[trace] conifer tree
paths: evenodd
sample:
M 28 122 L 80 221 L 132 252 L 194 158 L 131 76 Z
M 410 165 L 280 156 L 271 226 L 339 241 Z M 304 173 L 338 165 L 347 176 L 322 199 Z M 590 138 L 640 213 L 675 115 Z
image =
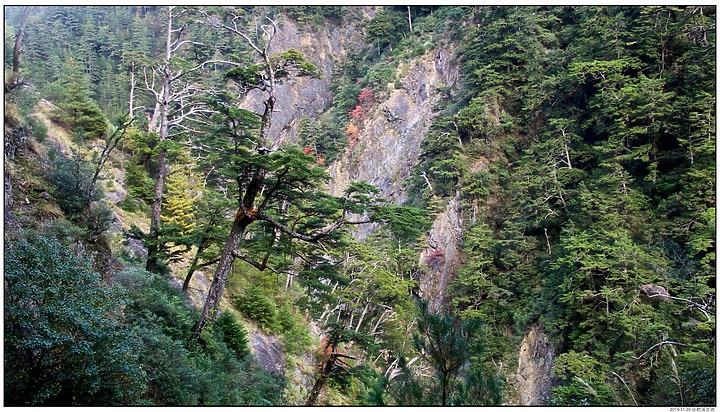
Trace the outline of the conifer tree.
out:
M 176 226 L 178 228 L 180 235 L 189 234 L 195 227 L 193 209 L 193 205 L 195 201 L 190 181 L 191 177 L 184 167 L 176 167 L 168 176 L 166 189 L 167 193 L 164 199 L 164 206 L 161 218 L 164 224 Z
M 87 139 L 95 139 L 104 137 L 107 132 L 108 127 L 108 123 L 104 115 L 98 106 L 90 97 L 91 91 L 90 92 L 89 80 L 83 72 L 74 58 L 70 57 L 67 61 L 64 70 L 64 75 L 62 83 L 65 89 L 63 95 L 63 100 L 58 105 L 62 111 L 58 113 L 60 119 L 69 123 L 71 127 L 77 130 L 77 133 Z

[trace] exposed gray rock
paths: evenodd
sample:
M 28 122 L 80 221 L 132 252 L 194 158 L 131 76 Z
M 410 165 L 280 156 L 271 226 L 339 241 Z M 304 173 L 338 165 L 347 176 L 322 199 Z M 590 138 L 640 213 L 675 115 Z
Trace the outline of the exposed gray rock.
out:
M 284 376 L 286 368 L 286 361 L 282 346 L 278 338 L 274 336 L 266 334 L 258 330 L 249 332 L 249 342 L 251 350 L 256 359 L 262 368 L 266 371 L 274 374 L 278 376 Z
M 377 102 L 375 112 L 368 113 L 368 118 L 358 134 L 358 144 L 330 167 L 330 173 L 333 178 L 328 191 L 335 196 L 340 196 L 351 181 L 363 180 L 374 185 L 380 189 L 381 195 L 396 204 L 401 204 L 407 200 L 407 189 L 405 185 L 420 154 L 420 145 L 431 125 L 435 112 L 435 107 L 442 97 L 437 91 L 441 87 L 457 85 L 457 68 L 447 62 L 447 58 L 438 62 L 433 51 L 397 69 L 399 73 L 406 73 L 400 80 L 403 87 L 391 91 L 387 100 Z M 357 228 L 356 237 L 361 240 L 374 231 L 374 225 L 364 225 Z M 454 83 L 445 83 L 449 79 Z
M 553 383 L 552 367 L 556 350 L 549 342 L 541 327 L 537 325 L 533 325 L 522 341 L 519 349 L 518 360 L 518 368 L 514 384 L 516 390 L 519 396 L 519 405 L 542 405 L 547 398 Z
M 129 238 L 125 247 L 129 254 L 131 258 L 141 261 L 147 260 L 148 253 L 147 249 L 139 239 Z
M 20 224 L 12 211 L 13 207 L 14 200 L 12 194 L 12 183 L 11 176 L 6 171 L 4 175 L 4 230 L 7 232 L 18 230 L 20 229 Z
M 357 24 L 340 27 L 330 27 L 326 30 L 317 30 L 302 32 L 294 22 L 283 18 L 278 22 L 279 30 L 271 44 L 270 53 L 277 54 L 293 48 L 304 53 L 308 60 L 317 66 L 323 74 L 319 80 L 306 77 L 287 79 L 276 87 L 276 102 L 269 134 L 273 139 L 293 142 L 297 140 L 297 132 L 300 119 L 304 116 L 315 117 L 326 110 L 331 104 L 333 95 L 330 91 L 330 84 L 336 63 L 343 60 L 347 54 L 362 47 L 362 34 Z M 254 90 L 241 101 L 241 107 L 260 114 L 264 109 L 265 93 Z
M 458 196 L 451 198 L 445 211 L 437 216 L 430 231 L 428 246 L 420 255 L 420 263 L 425 265 L 428 269 L 421 275 L 419 285 L 421 296 L 428 301 L 430 311 L 437 312 L 447 307 L 447 287 L 456 274 L 462 263 L 459 242 L 462 237 L 462 218 Z
M 105 175 L 111 175 L 110 178 L 112 182 L 112 189 L 108 189 L 107 187 L 103 187 L 105 194 L 105 198 L 112 203 L 115 204 L 125 199 L 127 195 L 127 191 L 125 189 L 125 174 L 124 169 L 118 168 L 116 169 L 112 169 L 105 171 Z

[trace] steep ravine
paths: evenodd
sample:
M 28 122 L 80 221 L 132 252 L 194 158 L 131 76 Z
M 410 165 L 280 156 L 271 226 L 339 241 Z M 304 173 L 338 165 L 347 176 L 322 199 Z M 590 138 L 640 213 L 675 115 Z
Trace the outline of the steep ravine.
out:
M 460 74 L 451 49 L 444 48 L 430 51 L 417 58 L 400 62 L 397 71 L 400 87 L 395 90 L 390 83 L 388 96 L 385 100 L 376 102 L 359 132 L 357 145 L 329 167 L 332 179 L 328 190 L 334 195 L 341 195 L 351 181 L 364 180 L 379 188 L 382 196 L 397 204 L 401 204 L 409 198 L 405 186 L 420 153 L 420 145 L 436 114 L 434 109 L 441 99 L 440 87 L 458 87 Z M 277 86 L 277 100 L 270 135 L 281 141 L 296 141 L 299 121 L 303 116 L 315 117 L 329 108 L 333 97 L 330 88 L 330 81 L 337 64 L 341 64 L 349 56 L 359 53 L 363 45 L 363 33 L 357 24 L 330 26 L 324 29 L 302 31 L 291 19 L 281 19 L 278 32 L 271 45 L 271 52 L 279 53 L 292 47 L 304 53 L 323 73 L 320 79 L 298 78 Z M 460 237 L 462 225 L 456 200 L 446 211 L 438 215 L 429 236 L 430 240 L 426 251 L 418 258 L 424 264 L 427 256 L 439 248 L 447 252 L 442 266 L 431 268 L 421 280 L 421 291 L 435 310 L 445 305 L 445 288 L 460 264 L 457 241 Z M 247 96 L 242 103 L 242 107 L 261 112 L 263 97 L 256 91 Z M 366 225 L 357 229 L 356 238 L 363 239 L 374 229 L 372 225 Z M 372 16 L 372 8 L 366 8 L 365 15 Z
M 400 64 L 397 70 L 401 87 L 390 91 L 388 99 L 377 103 L 358 134 L 358 142 L 355 148 L 347 151 L 343 157 L 329 168 L 334 180 L 329 188 L 333 195 L 340 195 L 351 181 L 364 180 L 379 188 L 382 196 L 396 204 L 402 204 L 408 197 L 406 185 L 420 153 L 420 146 L 436 114 L 435 109 L 442 97 L 438 90 L 442 87 L 454 87 L 458 85 L 459 73 L 457 67 L 449 57 L 452 52 L 446 49 L 431 51 L 417 58 Z M 462 226 L 459 208 L 455 199 L 442 214 L 437 216 L 430 233 L 427 250 L 418 258 L 421 264 L 427 263 L 427 257 L 437 250 L 444 254 L 441 264 L 433 264 L 420 279 L 420 290 L 424 298 L 428 299 L 432 310 L 437 310 L 446 304 L 446 287 L 459 265 L 458 244 Z M 356 236 L 363 240 L 373 229 L 372 225 L 358 228 Z
M 375 95 L 386 97 L 377 99 L 359 131 L 357 143 L 328 168 L 332 178 L 328 188 L 330 193 L 339 197 L 351 181 L 364 180 L 378 187 L 383 197 L 400 206 L 409 198 L 406 184 L 418 159 L 422 142 L 432 123 L 442 96 L 439 88 L 460 88 L 461 76 L 452 47 L 443 47 L 409 60 L 401 60 L 396 70 L 397 82 L 388 84 L 388 91 Z M 277 53 L 293 48 L 303 52 L 322 72 L 321 79 L 299 78 L 278 85 L 276 108 L 270 133 L 276 140 L 296 142 L 299 120 L 304 116 L 315 118 L 329 109 L 333 99 L 330 82 L 337 67 L 348 57 L 359 53 L 363 45 L 362 29 L 356 24 L 302 30 L 290 19 L 280 19 L 278 32 L 273 41 L 271 51 Z M 425 268 L 419 280 L 420 295 L 429 301 L 431 311 L 440 311 L 449 305 L 447 288 L 463 263 L 461 241 L 465 224 L 458 194 L 448 200 L 446 207 L 435 216 L 423 250 L 418 257 L 418 263 Z M 541 405 L 552 382 L 551 369 L 555 350 L 548 343 L 547 337 L 538 326 L 532 326 L 517 349 L 518 371 L 505 371 L 512 399 L 507 400 L 508 404 Z M 300 364 L 288 364 L 278 337 L 263 333 L 250 325 L 249 342 L 253 353 L 265 370 L 288 376 L 299 386 L 309 389 L 313 381 L 313 359 L 299 359 Z M 240 103 L 245 108 L 261 113 L 263 97 L 254 91 Z M 373 225 L 365 225 L 358 228 L 355 234 L 358 239 L 364 239 L 375 229 Z M 373 10 L 367 7 L 366 14 L 371 15 Z M 313 332 L 319 338 L 320 330 Z
M 438 91 L 440 87 L 460 88 L 460 74 L 452 49 L 446 47 L 400 63 L 395 71 L 398 82 L 389 84 L 386 98 L 376 101 L 359 131 L 357 144 L 328 167 L 332 178 L 328 190 L 339 197 L 351 181 L 364 180 L 378 187 L 382 196 L 396 204 L 403 204 L 408 198 L 406 184 L 418 159 L 422 142 L 436 114 L 436 108 L 442 97 Z M 271 135 L 292 142 L 297 141 L 297 127 L 301 116 L 316 117 L 328 109 L 333 97 L 329 87 L 334 69 L 348 56 L 358 52 L 363 45 L 360 29 L 356 26 L 329 27 L 325 30 L 301 32 L 292 21 L 283 20 L 271 50 L 277 53 L 292 47 L 302 51 L 324 73 L 321 79 L 299 78 L 277 87 L 277 110 L 274 114 Z M 447 201 L 446 208 L 435 216 L 423 250 L 417 260 L 425 268 L 419 280 L 420 295 L 429 301 L 431 311 L 440 311 L 449 305 L 447 288 L 463 263 L 460 243 L 464 225 L 459 193 Z M 533 326 L 517 349 L 518 371 L 505 371 L 512 399 L 507 400 L 508 404 L 541 405 L 552 383 L 551 369 L 555 350 L 548 343 L 547 337 L 538 326 Z M 309 388 L 313 378 L 301 370 L 312 370 L 311 363 L 298 368 L 287 364 L 278 339 L 251 329 L 250 343 L 253 353 L 266 370 L 282 373 L 287 367 L 296 384 Z M 250 94 L 242 104 L 249 109 L 260 110 L 261 96 Z M 371 224 L 356 229 L 356 238 L 363 239 L 375 229 Z

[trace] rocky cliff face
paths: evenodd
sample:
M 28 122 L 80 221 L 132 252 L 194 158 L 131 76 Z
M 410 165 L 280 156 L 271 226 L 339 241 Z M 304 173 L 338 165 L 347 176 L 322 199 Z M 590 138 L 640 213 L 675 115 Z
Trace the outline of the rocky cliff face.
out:
M 457 86 L 459 77 L 457 66 L 450 59 L 450 50 L 436 50 L 408 62 L 402 62 L 398 68 L 401 87 L 391 91 L 387 100 L 378 103 L 359 133 L 357 147 L 347 151 L 343 157 L 329 168 L 334 179 L 329 190 L 338 197 L 352 180 L 364 180 L 379 188 L 383 197 L 399 205 L 407 200 L 408 194 L 405 185 L 420 154 L 420 146 L 436 114 L 434 109 L 441 98 L 438 88 Z M 427 263 L 428 257 L 434 253 L 443 253 L 441 262 L 434 262 L 420 280 L 422 296 L 430 301 L 431 310 L 438 310 L 446 304 L 445 289 L 459 265 L 458 242 L 460 238 L 462 225 L 457 199 L 450 202 L 446 211 L 438 215 L 433 225 L 427 250 L 419 257 L 420 263 Z M 371 225 L 358 228 L 357 237 L 362 240 L 374 229 Z
M 520 346 L 518 356 L 518 369 L 513 381 L 512 376 L 508 382 L 513 385 L 519 397 L 516 402 L 521 405 L 539 405 L 543 404 L 553 383 L 553 378 L 551 370 L 554 363 L 555 349 L 549 342 L 541 327 L 534 324 L 525 336 Z
M 269 134 L 276 140 L 295 141 L 300 118 L 304 116 L 313 117 L 325 111 L 331 103 L 333 95 L 330 91 L 330 84 L 336 65 L 344 60 L 348 54 L 357 53 L 363 45 L 362 41 L 363 37 L 360 28 L 356 25 L 330 26 L 325 30 L 309 30 L 301 31 L 293 21 L 284 18 L 278 23 L 279 30 L 271 44 L 270 53 L 277 54 L 292 48 L 304 53 L 307 58 L 321 70 L 322 74 L 320 79 L 302 77 L 288 80 L 277 86 L 275 109 Z M 255 90 L 246 96 L 240 106 L 260 114 L 264 109 L 263 103 L 266 97 L 263 92 Z
M 461 252 L 459 242 L 462 236 L 463 221 L 458 196 L 451 199 L 444 211 L 437 216 L 430 231 L 426 249 L 420 255 L 419 262 L 429 268 L 421 275 L 419 288 L 422 296 L 428 300 L 430 311 L 439 312 L 448 306 L 447 290 L 450 282 L 462 264 Z
M 432 51 L 414 60 L 400 63 L 397 71 L 401 87 L 390 91 L 389 97 L 384 101 L 378 102 L 373 113 L 368 113 L 368 118 L 359 132 L 357 146 L 347 151 L 343 157 L 331 167 L 330 171 L 334 179 L 329 191 L 339 196 L 351 180 L 364 180 L 378 187 L 383 196 L 399 205 L 407 199 L 407 193 L 404 186 L 418 157 L 421 143 L 430 126 L 435 115 L 434 106 L 442 99 L 437 90 L 441 87 L 456 85 L 459 76 L 457 68 L 450 62 L 446 51 Z

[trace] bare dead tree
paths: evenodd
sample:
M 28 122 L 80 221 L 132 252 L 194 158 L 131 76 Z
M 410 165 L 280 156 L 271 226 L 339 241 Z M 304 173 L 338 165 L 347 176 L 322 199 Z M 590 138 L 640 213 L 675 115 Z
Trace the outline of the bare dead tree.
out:
M 105 164 L 109 158 L 112 152 L 117 146 L 124 136 L 127 130 L 135 119 L 131 118 L 114 131 L 111 135 L 106 138 L 106 143 L 97 160 L 93 177 L 85 193 L 86 201 L 89 205 L 92 195 L 100 174 Z
M 193 72 L 203 68 L 208 62 L 204 62 L 189 69 L 181 69 L 172 67 L 171 60 L 184 45 L 199 44 L 194 41 L 183 38 L 183 32 L 188 27 L 186 23 L 174 29 L 175 20 L 186 10 L 184 8 L 175 14 L 176 6 L 168 6 L 166 15 L 167 21 L 164 58 L 160 64 L 144 70 L 145 89 L 151 93 L 156 103 L 154 112 L 150 121 L 149 129 L 156 132 L 158 136 L 157 142 L 158 148 L 156 160 L 157 168 L 151 213 L 150 231 L 149 235 L 151 239 L 157 240 L 159 236 L 163 195 L 168 170 L 167 159 L 167 152 L 163 142 L 173 137 L 170 130 L 176 129 L 182 131 L 195 131 L 187 124 L 199 121 L 199 116 L 213 111 L 204 106 L 197 98 L 205 94 L 206 90 L 188 81 L 180 82 L 184 77 Z M 156 255 L 160 248 L 157 242 L 152 242 L 148 247 L 148 258 L 145 269 L 152 272 L 158 272 L 158 264 Z

